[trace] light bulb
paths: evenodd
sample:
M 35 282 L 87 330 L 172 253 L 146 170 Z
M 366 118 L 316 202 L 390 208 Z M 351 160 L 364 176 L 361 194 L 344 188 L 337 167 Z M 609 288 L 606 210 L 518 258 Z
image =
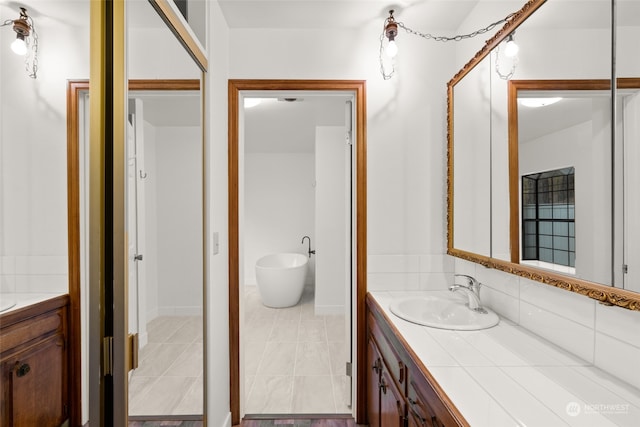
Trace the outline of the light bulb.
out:
M 244 98 L 244 108 L 251 108 L 256 106 L 260 104 L 262 100 L 259 98 Z
M 18 35 L 18 36 L 11 45 L 11 47 L 14 53 L 24 56 L 26 54 L 27 50 L 27 46 L 25 40 Z
M 397 45 L 394 40 L 391 40 L 388 45 L 385 51 L 388 57 L 393 58 L 397 55 L 398 51 L 398 49 Z
M 519 47 L 514 40 L 512 36 L 510 36 L 505 46 L 505 56 L 509 58 L 513 58 L 514 57 L 518 54 L 519 48 Z

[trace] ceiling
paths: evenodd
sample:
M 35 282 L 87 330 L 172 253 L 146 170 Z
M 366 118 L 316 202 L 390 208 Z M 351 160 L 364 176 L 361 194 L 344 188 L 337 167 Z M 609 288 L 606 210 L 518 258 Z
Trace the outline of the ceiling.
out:
M 344 126 L 346 117 L 345 104 L 350 97 L 345 95 L 321 95 L 309 93 L 303 93 L 287 92 L 286 99 L 295 98 L 294 102 L 285 101 L 283 97 L 264 99 L 259 105 L 249 108 L 244 108 L 244 130 L 245 152 L 274 153 L 313 153 L 314 149 L 316 126 Z
M 390 9 L 396 10 L 395 15 L 399 21 L 406 19 L 417 24 L 424 29 L 456 29 L 476 5 L 482 1 L 478 0 L 320 0 L 219 0 L 220 7 L 230 28 L 247 28 L 314 29 L 333 28 L 356 29 L 373 22 L 379 21 L 381 26 Z M 498 3 L 510 1 L 512 5 L 517 2 L 510 0 L 503 0 Z

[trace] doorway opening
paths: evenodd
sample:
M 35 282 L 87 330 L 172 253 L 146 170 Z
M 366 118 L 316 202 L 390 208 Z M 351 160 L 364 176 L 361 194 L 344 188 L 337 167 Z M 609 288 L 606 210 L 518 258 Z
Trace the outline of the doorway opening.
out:
M 229 221 L 231 405 L 233 424 L 238 424 L 243 415 L 347 414 L 363 420 L 362 409 L 352 404 L 364 389 L 356 360 L 363 340 L 366 261 L 366 189 L 364 83 L 359 81 L 255 81 L 233 80 L 229 84 Z M 295 254 L 304 262 L 307 273 L 303 285 L 290 285 L 300 293 L 284 303 L 275 298 L 259 266 L 273 261 L 278 257 Z M 308 135 L 296 134 L 306 120 Z M 261 106 L 246 108 L 255 100 L 262 100 Z M 269 129 L 280 131 L 271 136 Z

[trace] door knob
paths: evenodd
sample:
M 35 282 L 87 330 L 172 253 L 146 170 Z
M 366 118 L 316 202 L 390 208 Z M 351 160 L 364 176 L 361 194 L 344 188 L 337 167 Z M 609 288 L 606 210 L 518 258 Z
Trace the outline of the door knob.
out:
M 143 260 L 143 256 L 142 254 L 138 254 L 134 256 L 134 261 L 141 261 Z
M 31 369 L 29 365 L 30 364 L 25 363 L 21 364 L 18 361 L 16 364 L 16 373 L 17 377 L 22 377 L 29 373 Z

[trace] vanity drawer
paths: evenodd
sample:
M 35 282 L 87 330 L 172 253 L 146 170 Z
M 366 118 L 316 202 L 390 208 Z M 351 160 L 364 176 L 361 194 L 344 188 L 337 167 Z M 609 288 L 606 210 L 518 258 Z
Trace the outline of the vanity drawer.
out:
M 418 369 L 411 369 L 410 376 L 407 386 L 407 404 L 409 415 L 414 416 L 419 426 L 438 427 L 459 425 L 450 414 L 433 388 Z
M 61 333 L 64 324 L 63 317 L 64 315 L 63 310 L 59 309 L 58 310 L 40 315 L 28 321 L 17 323 L 2 329 L 0 333 L 0 353 L 4 353 L 21 345 L 26 344 L 37 338 L 42 338 L 57 333 Z
M 386 368 L 389 372 L 399 390 L 404 394 L 406 386 L 407 368 L 402 359 L 386 337 L 375 319 L 370 312 L 368 318 L 368 323 L 371 337 L 374 340 L 381 355 Z

